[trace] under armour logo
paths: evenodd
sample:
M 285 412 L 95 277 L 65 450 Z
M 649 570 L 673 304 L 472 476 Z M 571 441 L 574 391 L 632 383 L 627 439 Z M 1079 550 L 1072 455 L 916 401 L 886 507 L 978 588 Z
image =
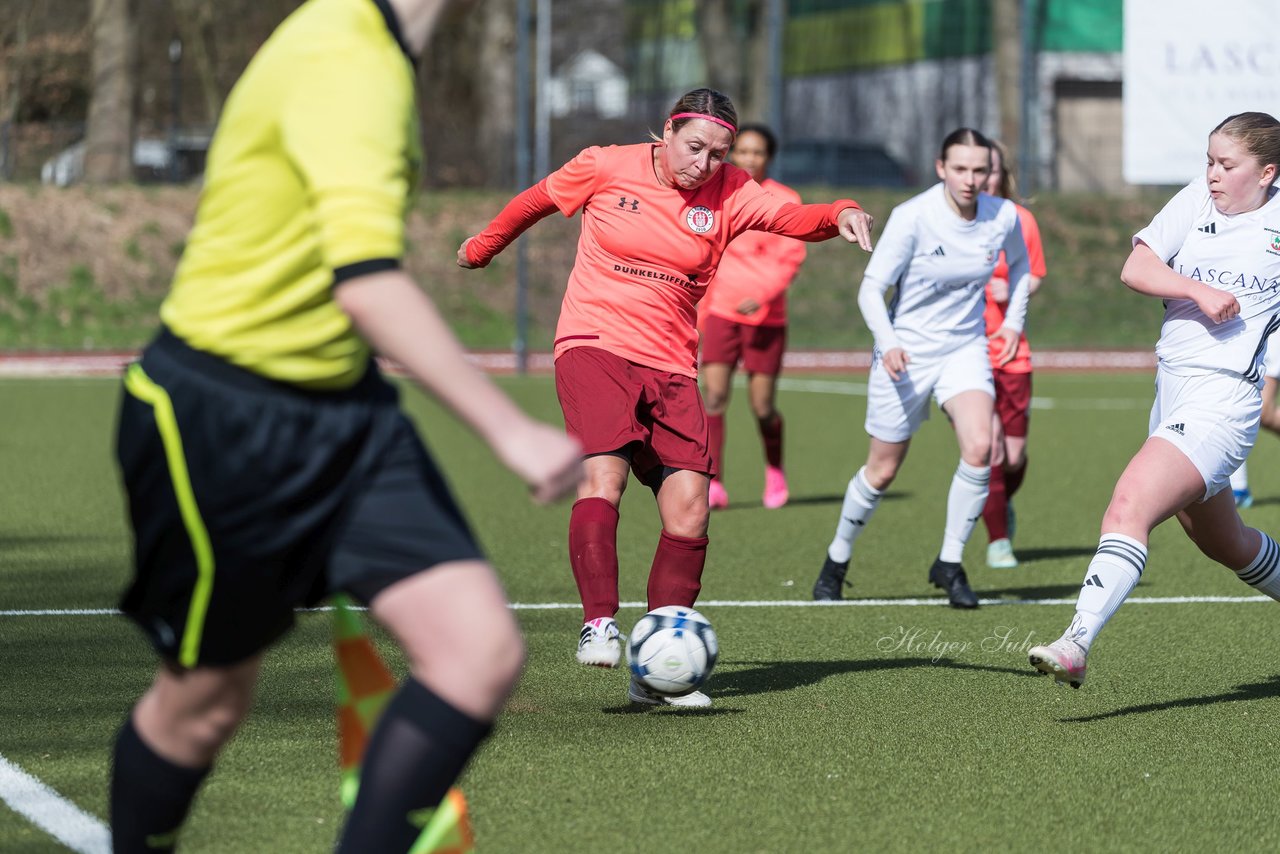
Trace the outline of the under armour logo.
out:
M 617 207 L 622 210 L 634 213 L 639 213 L 638 208 L 640 203 L 639 199 L 629 199 L 623 195 L 619 200 Z
M 1101 589 L 1105 589 L 1098 575 L 1094 574 L 1086 578 L 1083 586 L 1095 586 Z
M 1165 425 L 1165 428 L 1179 435 L 1185 435 L 1185 423 L 1177 423 Z
M 1212 235 L 1216 235 L 1216 224 L 1212 222 L 1209 223 L 1198 227 L 1197 230 L 1204 233 Z

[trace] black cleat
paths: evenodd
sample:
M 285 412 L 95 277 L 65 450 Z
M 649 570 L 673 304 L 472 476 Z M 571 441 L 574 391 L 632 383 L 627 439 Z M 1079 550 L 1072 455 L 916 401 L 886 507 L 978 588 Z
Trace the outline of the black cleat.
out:
M 842 586 L 853 586 L 845 580 L 849 562 L 837 563 L 829 557 L 825 558 L 823 566 L 813 589 L 813 599 L 817 601 L 837 601 L 842 600 Z
M 929 570 L 929 580 L 935 586 L 947 592 L 951 607 L 970 609 L 978 608 L 978 600 L 968 583 L 966 573 L 960 563 L 946 562 L 938 558 Z

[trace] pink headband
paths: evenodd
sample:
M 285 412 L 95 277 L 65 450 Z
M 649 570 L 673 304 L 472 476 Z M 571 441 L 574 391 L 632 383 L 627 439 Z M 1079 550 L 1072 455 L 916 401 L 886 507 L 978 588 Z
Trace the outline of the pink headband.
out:
M 737 129 L 735 126 L 728 122 L 715 116 L 702 113 L 690 112 L 685 112 L 670 116 L 669 120 L 673 121 L 684 118 L 696 118 L 706 120 L 717 124 L 729 130 L 736 135 Z

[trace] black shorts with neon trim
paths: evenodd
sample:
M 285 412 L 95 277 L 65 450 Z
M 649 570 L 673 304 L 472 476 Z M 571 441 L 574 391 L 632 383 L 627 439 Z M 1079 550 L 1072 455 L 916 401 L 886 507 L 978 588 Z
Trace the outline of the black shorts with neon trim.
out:
M 311 391 L 267 379 L 190 347 L 165 330 L 126 372 L 117 435 L 117 450 L 135 536 L 135 575 L 120 608 L 143 628 L 162 657 L 184 667 L 233 664 L 264 649 L 292 625 L 295 607 L 315 604 L 331 593 L 344 590 L 366 603 L 391 584 L 444 562 L 485 559 L 445 481 L 398 403 L 398 394 L 372 364 L 357 385 L 343 391 Z

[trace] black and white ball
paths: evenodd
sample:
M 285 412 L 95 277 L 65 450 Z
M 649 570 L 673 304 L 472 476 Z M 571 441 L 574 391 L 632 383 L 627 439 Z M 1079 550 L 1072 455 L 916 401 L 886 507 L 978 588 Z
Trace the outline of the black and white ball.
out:
M 653 692 L 667 696 L 680 696 L 693 692 L 704 683 L 714 668 L 718 654 L 718 641 L 709 621 L 695 609 L 678 606 L 664 606 L 648 612 L 637 622 L 628 639 L 627 656 L 632 674 Z

